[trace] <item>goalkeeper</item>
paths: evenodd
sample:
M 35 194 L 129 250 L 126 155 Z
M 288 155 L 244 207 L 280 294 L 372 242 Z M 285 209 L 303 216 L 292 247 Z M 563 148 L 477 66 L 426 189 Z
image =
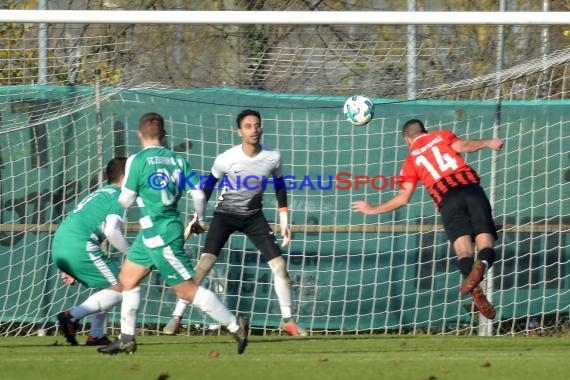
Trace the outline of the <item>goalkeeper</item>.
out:
M 119 269 L 103 251 L 102 244 L 105 239 L 125 255 L 130 247 L 121 231 L 126 211 L 117 202 L 125 170 L 126 158 L 118 157 L 113 159 L 107 164 L 106 173 L 108 184 L 85 197 L 60 225 L 53 237 L 51 257 L 54 263 L 62 272 L 62 278 L 66 284 L 71 285 L 77 281 L 89 288 L 102 289 L 92 295 L 80 305 L 59 313 L 57 317 L 61 329 L 67 341 L 72 345 L 77 345 L 76 332 L 80 319 L 92 315 L 91 330 L 85 345 L 106 345 L 112 342 L 106 337 L 106 311 L 119 303 L 122 299 L 118 277 Z
M 224 177 L 224 189 L 219 197 L 207 235 L 204 250 L 196 266 L 194 279 L 198 284 L 213 268 L 221 250 L 228 240 L 231 234 L 237 231 L 244 233 L 260 251 L 273 273 L 275 290 L 280 306 L 283 322 L 282 330 L 294 336 L 306 335 L 307 331 L 299 327 L 292 315 L 292 294 L 290 277 L 274 235 L 262 211 L 262 200 L 264 191 L 267 184 L 263 182 L 265 178 L 273 177 L 279 209 L 280 231 L 283 239 L 282 247 L 287 246 L 291 238 L 291 233 L 288 221 L 287 196 L 282 180 L 281 153 L 261 144 L 262 129 L 260 112 L 252 110 L 243 110 L 237 117 L 237 133 L 243 142 L 218 155 L 213 165 L 210 177 L 204 186 L 205 196 L 209 199 L 217 181 Z M 179 301 L 173 313 L 173 317 L 162 331 L 168 335 L 177 333 L 180 327 L 180 319 L 185 310 L 187 302 Z M 241 178 L 248 182 L 241 183 Z

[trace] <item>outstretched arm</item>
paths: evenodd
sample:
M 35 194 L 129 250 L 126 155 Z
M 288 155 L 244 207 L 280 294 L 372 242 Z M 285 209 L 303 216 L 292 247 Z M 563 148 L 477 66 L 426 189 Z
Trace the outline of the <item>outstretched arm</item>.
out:
M 367 215 L 374 215 L 383 213 L 393 211 L 407 204 L 409 201 L 415 189 L 414 184 L 410 182 L 406 182 L 402 184 L 401 189 L 396 196 L 385 202 L 377 205 L 372 206 L 366 201 L 358 201 L 352 202 L 352 210 L 357 212 L 361 212 Z
M 501 148 L 503 143 L 500 139 L 496 138 L 491 139 L 473 140 L 458 140 L 451 144 L 452 149 L 459 153 L 469 153 L 477 151 L 485 148 L 489 148 L 497 151 Z

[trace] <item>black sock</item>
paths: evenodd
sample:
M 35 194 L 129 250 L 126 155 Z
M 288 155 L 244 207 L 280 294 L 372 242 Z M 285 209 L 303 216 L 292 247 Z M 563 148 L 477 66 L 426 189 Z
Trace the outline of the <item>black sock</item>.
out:
M 468 277 L 471 271 L 474 261 L 473 257 L 464 257 L 462 258 L 457 260 L 457 263 L 458 269 L 464 278 Z
M 494 249 L 492 248 L 485 248 L 478 252 L 478 259 L 484 261 L 486 261 L 488 265 L 486 269 L 488 270 L 493 265 L 495 261 L 496 253 Z

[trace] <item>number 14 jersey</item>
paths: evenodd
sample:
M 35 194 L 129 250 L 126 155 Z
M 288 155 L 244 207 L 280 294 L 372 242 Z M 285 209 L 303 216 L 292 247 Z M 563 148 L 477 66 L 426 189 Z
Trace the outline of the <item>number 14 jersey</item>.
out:
M 478 184 L 480 180 L 476 171 L 466 164 L 462 157 L 458 153 L 454 151 L 451 145 L 460 139 L 453 132 L 446 130 L 422 134 L 415 138 L 411 147 L 411 151 L 406 158 L 402 170 L 401 175 L 408 179 L 419 179 L 428 190 L 435 203 L 437 208 L 439 208 L 442 197 L 451 188 L 462 185 L 474 184 Z

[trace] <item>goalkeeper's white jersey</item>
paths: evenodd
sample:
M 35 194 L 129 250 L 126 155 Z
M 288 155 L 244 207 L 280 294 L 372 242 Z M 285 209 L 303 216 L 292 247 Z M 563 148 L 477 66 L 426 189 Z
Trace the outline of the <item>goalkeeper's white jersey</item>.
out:
M 220 180 L 215 188 L 223 189 L 216 204 L 216 211 L 245 215 L 250 215 L 262 210 L 262 202 L 263 194 L 266 189 L 275 191 L 277 178 L 282 177 L 281 158 L 280 152 L 264 145 L 259 153 L 252 158 L 243 152 L 242 146 L 238 145 L 217 156 L 211 171 L 214 176 Z

